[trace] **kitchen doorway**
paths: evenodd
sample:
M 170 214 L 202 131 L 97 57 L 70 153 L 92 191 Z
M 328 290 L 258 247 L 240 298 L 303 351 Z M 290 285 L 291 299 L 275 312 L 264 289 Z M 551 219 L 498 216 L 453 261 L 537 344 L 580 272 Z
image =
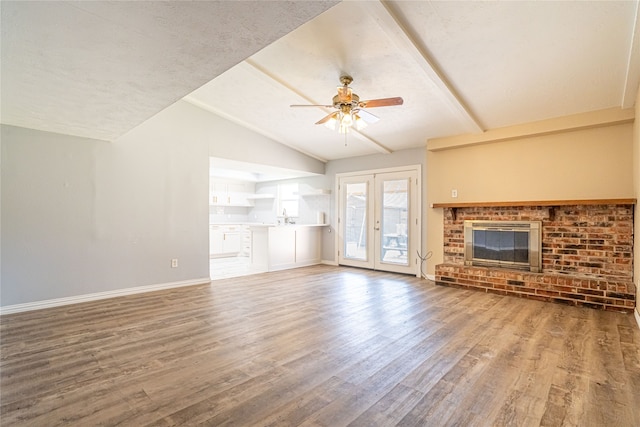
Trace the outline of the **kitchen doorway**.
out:
M 420 215 L 421 198 L 420 193 L 420 165 L 403 168 L 397 168 L 337 175 L 338 189 L 338 263 L 344 265 L 393 272 L 420 275 L 417 251 L 420 247 L 421 226 Z

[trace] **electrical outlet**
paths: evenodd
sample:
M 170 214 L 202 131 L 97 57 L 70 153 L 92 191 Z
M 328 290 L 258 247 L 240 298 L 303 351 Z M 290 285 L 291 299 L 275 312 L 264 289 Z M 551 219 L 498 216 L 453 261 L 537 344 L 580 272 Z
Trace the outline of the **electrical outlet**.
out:
M 451 196 L 452 198 L 456 198 L 458 197 L 458 193 L 457 189 L 452 189 L 451 192 Z
M 177 268 L 178 266 L 178 259 L 172 259 L 171 262 L 171 268 Z

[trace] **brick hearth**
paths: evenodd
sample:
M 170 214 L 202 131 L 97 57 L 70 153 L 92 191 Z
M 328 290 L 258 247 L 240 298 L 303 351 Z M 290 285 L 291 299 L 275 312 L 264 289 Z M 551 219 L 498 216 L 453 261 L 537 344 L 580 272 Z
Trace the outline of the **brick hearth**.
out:
M 436 266 L 436 284 L 465 288 L 479 289 L 483 291 L 595 308 L 620 311 L 632 311 L 635 304 L 635 288 L 633 284 L 633 205 L 611 205 L 588 204 L 564 206 L 484 206 L 444 208 L 444 263 Z M 464 265 L 464 220 L 542 221 L 542 273 L 532 273 L 500 268 L 490 268 Z

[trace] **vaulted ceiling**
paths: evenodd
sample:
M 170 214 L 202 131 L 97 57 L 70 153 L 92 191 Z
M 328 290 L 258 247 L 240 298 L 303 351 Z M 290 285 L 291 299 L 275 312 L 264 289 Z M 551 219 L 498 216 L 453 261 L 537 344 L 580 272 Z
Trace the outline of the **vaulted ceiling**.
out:
M 269 44 L 275 41 L 333 5 L 336 1 L 288 2 L 250 1 L 4 1 L 0 2 L 1 24 L 1 102 L 2 123 L 91 138 L 110 140 L 115 139 Z
M 429 138 L 457 135 L 601 109 L 633 107 L 640 78 L 638 1 L 576 2 L 459 2 L 441 1 L 249 2 L 2 2 L 2 123 L 104 139 L 115 138 L 181 98 L 318 159 L 329 160 L 423 146 Z M 345 136 L 314 123 L 334 110 L 325 107 L 291 108 L 289 104 L 330 104 L 343 73 L 353 76 L 352 89 L 362 100 L 400 96 L 404 105 L 367 109 L 381 120 Z

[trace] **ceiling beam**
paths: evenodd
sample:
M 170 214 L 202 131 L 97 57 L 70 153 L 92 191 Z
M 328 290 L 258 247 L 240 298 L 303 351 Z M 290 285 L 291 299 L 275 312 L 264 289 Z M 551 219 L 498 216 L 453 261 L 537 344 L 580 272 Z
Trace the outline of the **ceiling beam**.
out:
M 182 100 L 192 105 L 219 116 L 236 124 L 246 128 L 263 136 L 275 142 L 279 143 L 288 147 L 305 155 L 327 164 L 329 160 L 310 153 L 306 152 L 295 146 L 286 143 L 282 141 L 276 136 L 269 133 L 264 130 L 250 124 L 232 115 L 228 114 L 223 111 L 213 107 L 206 103 L 200 101 L 191 95 L 186 95 Z
M 624 90 L 621 104 L 622 108 L 629 108 L 633 107 L 638 93 L 638 89 L 640 85 L 640 2 L 636 2 L 636 9 L 634 27 L 631 40 L 625 80 Z
M 378 21 L 381 27 L 397 45 L 399 49 L 404 50 L 410 54 L 441 93 L 442 97 L 448 104 L 450 108 L 466 126 L 470 133 L 482 133 L 486 128 L 473 113 L 461 96 L 456 91 L 445 75 L 438 67 L 435 62 L 430 56 L 425 46 L 419 41 L 420 39 L 401 18 L 396 6 L 384 0 L 367 4 L 367 8 Z
M 634 108 L 625 109 L 615 108 L 594 111 L 511 126 L 487 130 L 482 134 L 469 134 L 429 139 L 426 148 L 430 151 L 439 151 L 476 145 L 522 139 L 602 127 L 612 126 L 633 123 L 635 116 Z

